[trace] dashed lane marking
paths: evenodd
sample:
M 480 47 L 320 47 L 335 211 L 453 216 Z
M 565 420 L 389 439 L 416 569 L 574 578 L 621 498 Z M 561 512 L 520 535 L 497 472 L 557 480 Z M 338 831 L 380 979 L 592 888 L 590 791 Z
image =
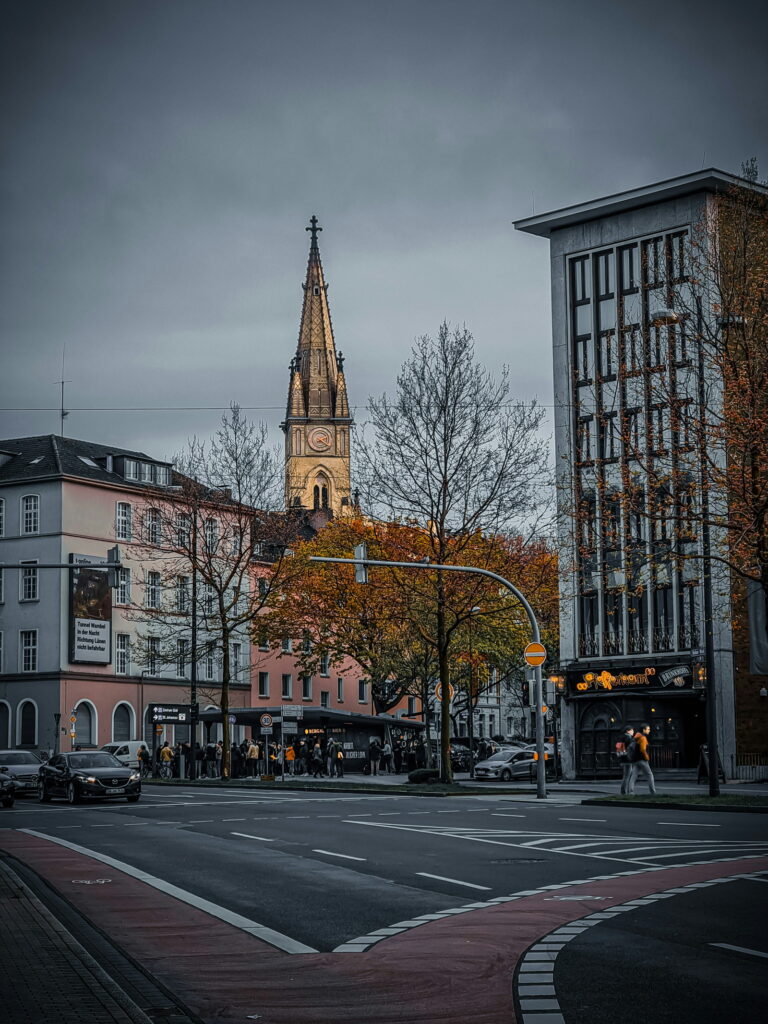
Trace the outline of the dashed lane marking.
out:
M 366 858 L 359 857 L 336 852 L 329 851 L 321 849 L 313 849 L 313 852 L 329 856 L 362 862 L 366 861 Z
M 718 828 L 722 826 L 719 824 L 702 823 L 688 822 L 658 822 L 655 824 L 661 825 L 687 827 L 697 827 Z
M 417 872 L 416 874 L 422 877 L 438 880 L 478 890 L 491 891 L 490 887 L 480 885 L 439 875 L 423 872 Z
M 768 959 L 768 953 L 725 943 L 709 943 L 710 946 L 745 954 L 752 956 Z
M 258 836 L 236 832 L 233 832 L 230 834 L 241 837 L 255 840 L 263 842 L 274 842 L 275 839 Z
M 59 845 L 107 865 L 147 884 L 158 890 L 225 922 L 279 949 L 292 954 L 318 952 L 314 949 L 286 935 L 202 898 L 190 892 L 114 858 L 63 839 L 30 829 L 19 829 L 18 831 Z

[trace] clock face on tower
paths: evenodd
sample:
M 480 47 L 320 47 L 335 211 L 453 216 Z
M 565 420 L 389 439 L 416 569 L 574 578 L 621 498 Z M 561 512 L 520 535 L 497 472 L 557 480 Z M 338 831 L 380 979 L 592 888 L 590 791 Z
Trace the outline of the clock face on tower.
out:
M 309 445 L 312 450 L 318 452 L 325 452 L 330 449 L 332 442 L 332 437 L 331 430 L 326 427 L 316 427 L 308 432 L 307 439 Z

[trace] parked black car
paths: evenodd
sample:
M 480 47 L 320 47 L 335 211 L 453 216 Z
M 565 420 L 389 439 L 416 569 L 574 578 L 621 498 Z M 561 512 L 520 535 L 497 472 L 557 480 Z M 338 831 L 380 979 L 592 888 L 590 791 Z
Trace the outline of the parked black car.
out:
M 16 783 L 12 776 L 4 772 L 0 771 L 0 803 L 4 807 L 9 808 L 13 806 L 15 795 Z
M 49 762 L 41 767 L 38 795 L 41 802 L 48 802 L 54 796 L 64 797 L 73 805 L 85 798 L 125 797 L 129 803 L 139 801 L 141 791 L 140 774 L 124 765 L 111 754 L 101 751 L 81 752 L 54 755 Z
M 0 772 L 13 776 L 16 781 L 16 796 L 20 796 L 26 793 L 34 793 L 38 788 L 38 780 L 41 763 L 40 759 L 34 754 L 28 751 L 16 750 L 0 750 Z

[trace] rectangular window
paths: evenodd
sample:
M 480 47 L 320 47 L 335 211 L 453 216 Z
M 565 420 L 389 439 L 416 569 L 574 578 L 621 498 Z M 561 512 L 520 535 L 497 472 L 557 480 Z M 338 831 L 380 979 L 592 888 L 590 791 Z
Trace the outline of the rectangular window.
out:
M 147 666 L 149 675 L 154 676 L 159 675 L 160 659 L 160 643 L 159 638 L 154 637 L 150 637 L 147 642 L 148 646 L 147 651 Z
M 577 380 L 582 383 L 589 382 L 592 378 L 591 353 L 591 336 L 576 339 L 576 372 Z
M 158 509 L 152 508 L 146 510 L 145 519 L 145 535 L 147 543 L 155 545 L 160 544 L 160 513 Z
M 662 453 L 666 451 L 667 447 L 667 432 L 668 424 L 667 409 L 664 407 L 659 406 L 651 408 L 649 417 L 650 431 L 651 450 L 656 453 Z
M 330 707 L 330 691 L 321 691 L 320 698 L 320 703 L 321 707 L 326 708 Z
M 25 495 L 21 501 L 21 533 L 26 535 L 39 533 L 39 497 L 36 495 Z
M 411 717 L 416 715 L 416 697 L 408 697 L 407 712 L 408 716 Z
M 117 539 L 126 540 L 130 541 L 132 538 L 132 507 L 130 503 L 126 502 L 116 502 L 116 509 L 115 534 Z
M 218 542 L 218 534 L 219 528 L 217 519 L 208 518 L 204 525 L 204 541 L 206 550 L 209 555 L 215 552 Z
M 361 703 L 368 703 L 368 680 L 360 679 L 358 683 L 358 701 Z
M 206 678 L 209 682 L 214 679 L 216 674 L 215 667 L 215 649 L 211 644 L 206 652 L 205 663 L 205 670 Z
M 302 675 L 302 700 L 312 700 L 312 676 L 308 675 Z
M 146 581 L 145 588 L 146 592 L 145 599 L 145 607 L 152 609 L 158 609 L 160 605 L 160 590 L 161 580 L 160 573 L 156 571 L 148 571 L 146 577 Z
M 269 672 L 260 671 L 258 674 L 258 696 L 261 698 L 269 698 Z
M 265 577 L 259 577 L 258 582 L 258 593 L 260 599 L 264 599 L 268 595 L 269 589 L 268 582 Z
M 641 450 L 641 411 L 637 409 L 626 411 L 625 416 L 626 420 L 625 437 L 627 448 L 627 458 L 637 458 Z
M 215 591 L 213 585 L 206 583 L 204 597 L 204 614 L 207 616 L 213 616 L 215 607 Z
M 600 370 L 603 380 L 609 380 L 615 378 L 617 371 L 617 367 L 618 361 L 616 347 L 616 335 L 614 330 L 603 332 L 600 337 Z
M 676 408 L 676 443 L 678 451 L 687 451 L 693 448 L 695 440 L 695 425 L 694 418 L 695 408 L 691 400 L 680 402 Z
M 320 663 L 320 674 L 327 677 L 329 675 L 330 661 L 330 655 L 326 653 L 321 656 Z
M 288 673 L 289 674 L 282 674 L 281 681 L 281 695 L 282 699 L 291 699 L 292 695 L 292 675 Z
M 185 678 L 187 674 L 188 650 L 188 640 L 184 638 L 177 638 L 176 666 L 176 673 L 178 677 Z
M 39 597 L 38 586 L 38 572 L 37 568 L 25 568 L 20 571 L 20 586 L 19 601 L 37 601 Z M 24 566 L 36 566 L 36 561 L 31 560 L 20 563 Z
M 668 237 L 671 280 L 675 283 L 680 283 L 686 281 L 688 277 L 687 270 L 687 233 L 681 232 Z
M 115 600 L 116 604 L 125 605 L 130 604 L 131 598 L 131 570 L 128 568 L 122 568 L 117 570 L 117 581 L 116 596 Z
M 175 527 L 176 535 L 176 546 L 184 550 L 190 549 L 191 533 L 191 527 L 192 521 L 189 513 L 179 512 L 176 517 Z
M 156 483 L 162 486 L 166 486 L 170 484 L 171 474 L 170 467 L 159 465 L 155 467 L 156 471 Z
M 580 463 L 584 463 L 591 462 L 595 456 L 594 433 L 594 422 L 592 417 L 584 417 L 579 419 L 578 424 L 577 447 L 577 457 Z
M 683 365 L 689 363 L 690 359 L 688 348 L 687 325 L 683 318 L 680 322 L 672 325 L 668 328 L 674 360 L 677 365 Z
M 602 432 L 601 444 L 603 460 L 608 461 L 618 459 L 620 444 L 619 446 L 618 418 L 617 414 L 613 413 L 603 417 L 601 422 Z
M 27 673 L 36 672 L 38 667 L 38 653 L 37 630 L 24 630 L 20 632 L 20 671 Z
M 662 368 L 667 364 L 668 342 L 667 327 L 664 325 L 654 325 L 649 330 L 649 339 L 650 343 L 649 350 L 650 366 L 655 369 Z
M 647 287 L 654 287 L 661 284 L 663 271 L 662 240 L 661 236 L 650 240 L 643 243 L 643 258 L 645 277 L 645 282 Z
M 621 285 L 621 291 L 624 293 L 632 291 L 636 289 L 638 285 L 637 264 L 637 245 L 632 245 L 620 249 Z
M 153 466 L 148 463 L 141 463 L 140 466 L 141 478 L 142 482 L 152 482 L 154 477 Z
M 242 650 L 242 643 L 233 643 L 231 647 L 231 676 L 234 681 L 239 681 L 242 666 L 241 662 Z
M 115 637 L 115 673 L 118 675 L 130 675 L 130 635 L 118 633 Z
M 588 268 L 589 260 L 588 256 L 583 258 L 575 259 L 571 262 L 572 272 L 572 290 L 574 302 L 579 302 L 588 301 L 591 296 L 590 278 Z
M 189 611 L 190 601 L 190 576 L 178 576 L 176 582 L 176 608 L 177 612 L 184 614 Z
M 614 270 L 614 256 L 613 252 L 600 253 L 596 256 L 598 289 L 598 297 L 603 298 L 614 294 L 615 271 Z
M 138 461 L 130 459 L 125 459 L 125 478 L 131 480 L 138 480 L 139 478 Z
M 266 629 L 260 628 L 258 632 L 258 649 L 261 651 L 269 651 L 269 641 L 268 634 Z
M 344 699 L 344 681 L 343 677 L 337 677 L 337 702 L 343 703 Z
M 624 371 L 629 374 L 637 373 L 641 371 L 643 364 L 643 350 L 642 339 L 639 328 L 636 325 L 624 330 L 622 335 L 623 345 L 623 349 L 622 358 Z
M 292 650 L 292 639 L 288 637 L 284 637 L 281 646 L 282 652 L 286 653 L 290 653 Z

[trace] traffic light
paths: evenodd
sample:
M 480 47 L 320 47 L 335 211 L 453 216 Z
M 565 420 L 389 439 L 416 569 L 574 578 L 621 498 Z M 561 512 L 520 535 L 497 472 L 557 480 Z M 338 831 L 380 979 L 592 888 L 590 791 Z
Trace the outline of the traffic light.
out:
M 355 580 L 357 583 L 368 584 L 368 566 L 356 563 L 355 568 Z M 354 557 L 358 560 L 363 560 L 367 559 L 367 544 L 362 542 L 354 548 Z
M 118 585 L 118 569 L 113 566 L 120 563 L 120 550 L 118 544 L 108 550 L 107 558 L 108 570 L 108 585 L 110 589 L 115 589 Z

